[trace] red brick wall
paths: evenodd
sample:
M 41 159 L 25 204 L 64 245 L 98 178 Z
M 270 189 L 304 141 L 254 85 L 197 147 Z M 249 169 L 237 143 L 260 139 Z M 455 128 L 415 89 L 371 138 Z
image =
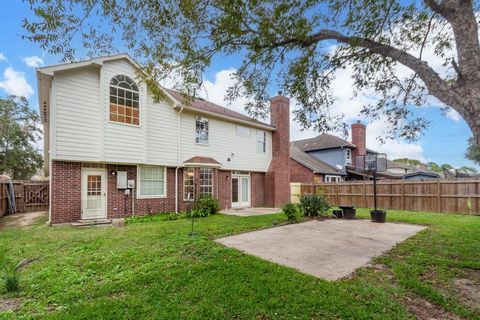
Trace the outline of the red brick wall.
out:
M 356 145 L 356 146 L 357 147 L 352 150 L 352 164 L 355 165 L 356 156 L 365 155 L 366 155 L 366 126 L 360 122 L 359 121 L 356 123 L 352 124 L 351 128 L 352 132 L 352 143 Z
M 54 224 L 76 221 L 81 218 L 81 163 L 73 162 L 64 162 L 52 161 L 51 176 L 51 223 Z
M 121 189 L 117 189 L 117 176 L 113 173 L 117 171 L 127 171 L 127 179 L 132 180 L 137 184 L 137 167 L 132 165 L 120 165 L 108 164 L 107 169 L 108 180 L 107 187 L 107 219 L 118 218 L 129 216 L 132 214 L 132 195 L 131 190 L 129 195 L 125 195 L 125 190 Z M 152 213 L 174 211 L 175 209 L 175 183 L 175 168 L 167 168 L 167 198 L 143 199 L 139 199 L 135 196 L 135 214 L 142 215 Z M 135 189 L 135 193 L 137 193 L 137 189 Z
M 281 95 L 271 98 L 271 124 L 277 128 L 272 135 L 272 160 L 266 175 L 265 186 L 266 193 L 265 196 L 265 205 L 279 207 L 290 201 L 290 165 L 289 148 L 290 142 L 289 129 L 290 125 L 289 116 L 289 99 Z
M 81 178 L 82 168 L 101 168 L 106 170 L 107 180 L 107 219 L 119 218 L 132 215 L 132 193 L 125 195 L 125 190 L 117 188 L 117 171 L 127 171 L 127 179 L 137 181 L 137 166 L 133 165 L 100 164 L 92 163 L 65 162 L 52 161 L 52 224 L 73 222 L 81 219 Z M 141 215 L 152 213 L 175 211 L 175 168 L 167 168 L 167 198 L 143 199 L 138 199 L 135 194 L 135 214 Z M 213 169 L 213 195 L 218 198 L 222 209 L 231 208 L 231 183 L 232 171 Z M 265 205 L 265 173 L 259 173 L 251 172 L 251 205 L 256 207 Z M 183 211 L 192 209 L 194 203 L 189 201 L 183 201 L 183 169 L 178 169 L 178 210 Z M 196 183 L 199 178 L 198 168 L 196 168 Z
M 231 179 L 232 175 L 230 171 L 217 170 L 218 175 L 217 175 L 218 197 L 220 204 L 221 209 L 231 208 L 231 204 L 232 186 Z
M 254 207 L 261 207 L 265 206 L 265 173 L 253 172 L 251 172 L 251 206 Z
M 290 159 L 290 182 L 313 183 L 318 183 L 323 181 L 323 176 L 320 174 L 315 174 L 312 170 L 308 168 L 296 161 L 292 159 Z

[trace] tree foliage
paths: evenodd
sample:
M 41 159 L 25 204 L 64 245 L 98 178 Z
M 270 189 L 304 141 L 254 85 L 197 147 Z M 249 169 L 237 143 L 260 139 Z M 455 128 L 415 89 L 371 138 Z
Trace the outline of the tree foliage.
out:
M 39 117 L 37 113 L 29 108 L 26 98 L 22 98 L 12 96 L 5 98 L 0 98 L 0 173 L 7 173 L 14 179 L 30 179 L 42 165 L 43 161 L 42 157 L 34 145 L 39 141 L 41 133 L 39 126 Z
M 242 95 L 250 98 L 246 108 L 253 116 L 263 116 L 267 113 L 268 89 L 274 79 L 286 93 L 297 101 L 299 107 L 295 112 L 295 119 L 305 127 L 323 131 L 335 129 L 342 120 L 342 115 L 331 110 L 336 96 L 330 87 L 337 71 L 348 67 L 353 70 L 354 89 L 373 98 L 371 104 L 365 105 L 362 114 L 369 117 L 385 119 L 388 136 L 414 139 L 428 124 L 427 120 L 414 114 L 413 109 L 424 104 L 428 95 L 434 96 L 442 103 L 445 110 L 450 107 L 459 112 L 472 129 L 477 145 L 480 144 L 480 50 L 475 12 L 478 12 L 478 2 L 459 0 L 426 0 L 422 1 L 368 0 L 265 0 L 126 0 L 122 1 L 106 0 L 28 0 L 36 16 L 34 20 L 24 20 L 26 38 L 39 43 L 41 47 L 70 61 L 75 59 L 75 46 L 80 42 L 92 55 L 115 52 L 117 39 L 144 65 L 145 71 L 142 75 L 148 84 L 168 78 L 174 73 L 179 80 L 176 87 L 188 95 L 196 95 L 202 86 L 204 72 L 215 58 L 236 54 L 243 60 L 235 73 L 236 84 L 229 89 L 227 99 L 234 100 Z M 442 71 L 436 70 L 424 56 L 427 49 L 444 64 Z M 410 71 L 406 73 L 398 72 L 400 64 Z
M 480 148 L 476 145 L 474 140 L 473 138 L 469 138 L 468 141 L 468 147 L 465 156 L 468 159 L 475 162 L 476 164 L 480 165 Z
M 401 158 L 393 160 L 395 162 L 404 164 L 413 166 L 417 166 L 422 165 L 422 162 L 418 160 L 414 159 L 404 158 Z

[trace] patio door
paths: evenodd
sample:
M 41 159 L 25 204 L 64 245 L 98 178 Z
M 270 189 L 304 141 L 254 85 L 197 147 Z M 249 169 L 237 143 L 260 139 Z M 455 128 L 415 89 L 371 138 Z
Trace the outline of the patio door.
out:
M 250 176 L 245 175 L 241 175 L 235 176 L 235 174 L 232 178 L 232 207 L 237 208 L 250 207 L 251 203 L 250 198 Z
M 101 219 L 107 217 L 106 212 L 106 170 L 100 170 L 82 169 L 82 219 Z

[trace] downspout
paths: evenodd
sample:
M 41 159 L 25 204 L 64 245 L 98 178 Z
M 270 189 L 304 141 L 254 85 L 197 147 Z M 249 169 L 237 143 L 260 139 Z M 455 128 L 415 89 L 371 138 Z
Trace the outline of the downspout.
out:
M 178 201 L 179 203 L 178 195 L 179 191 L 178 190 L 178 171 L 181 166 L 180 165 L 180 155 L 181 157 L 180 150 L 180 138 L 181 130 L 180 126 L 181 114 L 183 111 L 183 107 L 182 105 L 179 111 L 178 110 L 177 119 L 177 165 L 175 171 L 175 212 L 178 213 Z M 178 107 L 175 103 L 174 108 Z

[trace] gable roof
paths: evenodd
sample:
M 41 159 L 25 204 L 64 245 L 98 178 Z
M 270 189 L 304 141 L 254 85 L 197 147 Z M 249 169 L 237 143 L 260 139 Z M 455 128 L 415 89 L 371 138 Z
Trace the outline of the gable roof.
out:
M 292 145 L 290 148 L 290 158 L 294 160 L 313 171 L 315 173 L 325 174 L 340 175 L 345 175 L 345 173 L 340 172 L 333 167 L 326 163 L 312 156 L 296 147 Z
M 205 100 L 200 98 L 194 98 L 187 103 L 187 99 L 180 93 L 174 90 L 165 88 L 158 84 L 159 88 L 165 93 L 166 97 L 174 103 L 174 107 L 181 106 L 188 109 L 218 116 L 227 120 L 230 119 L 237 122 L 255 126 L 268 131 L 274 131 L 275 127 L 247 116 L 240 113 Z M 37 68 L 37 77 L 39 89 L 39 105 L 42 106 L 44 101 L 48 101 L 46 97 L 42 97 L 40 83 L 42 79 L 45 82 L 42 77 L 52 77 L 55 72 L 70 70 L 85 67 L 96 67 L 100 68 L 104 62 L 114 60 L 125 59 L 129 62 L 136 68 L 140 70 L 142 67 L 127 53 L 114 54 L 114 55 L 98 57 L 87 60 L 84 60 L 76 62 L 64 63 Z
M 345 147 L 351 148 L 355 148 L 355 145 L 345 140 L 332 135 L 330 134 L 324 133 L 313 138 L 294 141 L 293 145 L 302 151 L 312 151 L 326 149 Z
M 225 117 L 247 122 L 256 125 L 264 126 L 270 129 L 275 129 L 275 127 L 263 122 L 257 120 L 240 113 L 206 100 L 201 98 L 192 98 L 189 102 L 180 92 L 170 89 L 165 89 L 172 97 L 185 107 L 196 110 L 214 114 Z

